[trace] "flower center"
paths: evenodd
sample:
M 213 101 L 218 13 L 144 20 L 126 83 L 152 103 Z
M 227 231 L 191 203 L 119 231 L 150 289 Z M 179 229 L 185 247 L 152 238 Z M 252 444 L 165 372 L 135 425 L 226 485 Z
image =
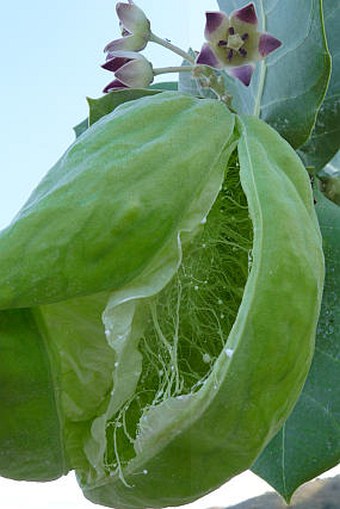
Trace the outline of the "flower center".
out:
M 235 33 L 236 34 L 230 35 L 228 36 L 227 45 L 228 48 L 236 51 L 240 51 L 239 50 L 244 44 L 244 42 L 242 38 L 239 34 Z
M 226 39 L 220 40 L 217 45 L 226 49 L 227 51 L 227 58 L 230 62 L 236 54 L 246 57 L 247 55 L 247 50 L 243 47 L 245 43 L 249 38 L 249 34 L 245 33 L 241 35 L 235 31 L 234 27 L 230 26 L 226 35 Z

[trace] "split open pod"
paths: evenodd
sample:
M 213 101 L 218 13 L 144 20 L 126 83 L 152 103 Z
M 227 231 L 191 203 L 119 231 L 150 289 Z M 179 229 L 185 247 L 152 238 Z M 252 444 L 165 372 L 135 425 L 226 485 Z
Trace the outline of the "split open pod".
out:
M 307 173 L 292 148 L 273 130 L 259 119 L 232 115 L 221 102 L 168 92 L 122 104 L 82 134 L 40 184 L 20 213 L 0 237 L 1 290 L 0 345 L 7 357 L 0 369 L 0 378 L 13 388 L 16 398 L 0 393 L 5 415 L 0 424 L 0 447 L 7 452 L 0 464 L 1 474 L 7 477 L 46 480 L 75 469 L 85 496 L 95 502 L 115 508 L 158 507 L 183 504 L 202 496 L 249 467 L 291 413 L 303 386 L 312 358 L 316 325 L 320 307 L 324 273 L 321 239 Z M 31 371 L 31 383 L 26 383 L 25 370 L 15 371 L 23 358 Z M 26 319 L 30 325 L 30 337 L 24 335 Z M 19 462 L 20 450 L 25 454 L 25 464 Z M 23 399 L 35 402 L 24 406 Z

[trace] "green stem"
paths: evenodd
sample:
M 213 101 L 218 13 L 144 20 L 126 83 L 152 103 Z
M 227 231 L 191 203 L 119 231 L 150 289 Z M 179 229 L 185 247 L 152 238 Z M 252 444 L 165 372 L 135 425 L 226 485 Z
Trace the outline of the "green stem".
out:
M 149 41 L 153 42 L 162 46 L 166 48 L 180 56 L 184 59 L 188 61 L 193 64 L 195 63 L 195 59 L 189 54 L 180 48 L 174 45 L 168 41 L 157 36 L 151 32 L 150 36 L 149 37 Z
M 226 104 L 231 112 L 236 113 L 232 106 L 232 96 L 228 94 L 225 87 L 225 83 L 222 76 L 217 76 L 215 70 L 207 66 L 203 65 L 197 65 L 194 69 L 193 74 L 202 88 L 210 89 L 216 96 L 219 100 Z
M 189 72 L 193 72 L 194 67 L 190 65 L 191 66 L 174 66 L 159 68 L 155 68 L 154 67 L 153 72 L 155 76 L 157 75 L 169 73 Z

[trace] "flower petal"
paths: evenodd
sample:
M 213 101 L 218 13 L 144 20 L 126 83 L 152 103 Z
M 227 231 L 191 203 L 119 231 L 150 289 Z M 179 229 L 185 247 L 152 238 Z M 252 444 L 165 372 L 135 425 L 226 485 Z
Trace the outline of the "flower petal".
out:
M 258 23 L 258 21 L 254 5 L 252 2 L 244 7 L 238 10 L 233 12 L 233 18 L 236 18 L 240 21 L 250 24 L 254 24 L 254 25 Z
M 117 70 L 131 60 L 129 58 L 117 57 L 113 57 L 108 60 L 101 66 L 102 68 L 113 72 L 117 71 Z
M 119 25 L 122 37 L 126 37 L 127 36 L 132 35 L 124 26 L 121 21 L 119 21 Z
M 121 23 L 122 23 L 123 27 L 131 33 L 148 35 L 150 32 L 150 23 L 142 9 L 141 9 L 136 5 L 132 3 L 126 4 L 127 3 L 118 2 L 116 6 L 116 11 Z
M 223 65 L 217 57 L 214 51 L 210 45 L 209 43 L 205 43 L 202 47 L 202 48 L 198 56 L 197 55 L 196 63 L 199 64 L 205 65 L 219 69 L 219 68 L 223 68 Z
M 113 90 L 118 89 L 124 88 L 128 88 L 126 85 L 119 81 L 120 80 L 115 79 L 115 80 L 111 82 L 103 89 L 103 93 L 107 93 Z
M 264 33 L 260 35 L 259 46 L 259 52 L 262 57 L 266 57 L 269 54 L 274 51 L 282 45 L 282 42 L 276 38 L 269 34 Z
M 144 61 L 150 65 L 148 61 L 144 56 L 137 52 L 133 51 L 124 51 L 118 50 L 116 51 L 110 51 L 108 54 L 108 60 L 115 58 L 124 58 L 130 60 L 139 60 Z
M 145 88 L 153 82 L 154 76 L 151 64 L 143 57 L 143 59 L 138 59 L 132 60 L 127 63 L 117 70 L 115 74 L 116 78 L 125 85 L 132 88 Z
M 206 21 L 205 30 L 204 34 L 207 41 L 213 42 L 217 42 L 221 39 L 225 39 L 227 37 L 227 33 L 229 26 L 229 21 L 227 16 L 223 12 L 217 11 L 219 12 L 206 12 Z
M 128 35 L 130 36 L 125 36 L 119 39 L 117 39 L 107 44 L 105 48 L 104 47 L 104 52 L 109 52 L 125 50 L 130 51 L 140 51 L 146 47 L 147 43 L 147 39 L 139 35 Z
M 249 86 L 254 70 L 254 66 L 252 65 L 245 65 L 243 66 L 235 67 L 229 70 L 228 71 L 229 74 L 238 79 L 246 86 Z

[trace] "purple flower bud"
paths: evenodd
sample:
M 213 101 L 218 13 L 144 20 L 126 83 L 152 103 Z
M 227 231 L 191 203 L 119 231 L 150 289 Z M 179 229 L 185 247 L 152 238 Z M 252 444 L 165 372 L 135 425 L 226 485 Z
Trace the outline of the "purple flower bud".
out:
M 125 88 L 129 88 L 118 80 L 116 78 L 115 80 L 111 82 L 103 89 L 103 93 L 107 93 L 114 90 Z
M 244 7 L 233 12 L 229 17 L 222 12 L 207 12 L 206 16 L 205 37 L 207 41 L 203 46 L 196 59 L 196 63 L 206 65 L 218 69 L 227 69 L 232 68 L 231 74 L 248 86 L 254 70 L 253 63 L 264 58 L 272 52 L 281 46 L 281 42 L 270 34 L 257 32 L 258 24 L 258 20 L 253 2 Z
M 150 23 L 143 11 L 136 5 L 132 2 L 127 4 L 120 2 L 116 6 L 116 11 L 119 18 L 121 24 L 123 28 L 132 34 L 143 33 L 149 33 L 150 29 Z
M 110 58 L 101 66 L 105 69 L 114 72 L 116 78 L 103 89 L 104 93 L 117 88 L 144 88 L 150 85 L 154 78 L 153 68 L 150 62 L 144 57 L 138 53 L 127 51 L 116 51 L 109 54 Z
M 106 45 L 103 52 L 124 51 L 140 51 L 145 48 L 150 37 L 150 23 L 143 11 L 132 1 L 128 3 L 118 2 L 116 6 L 116 10 L 119 20 L 120 29 L 123 37 L 115 40 Z
M 116 71 L 131 60 L 130 58 L 114 57 L 111 53 L 109 59 L 107 59 L 106 63 L 101 66 L 104 69 L 114 72 Z
M 121 51 L 140 51 L 146 47 L 147 41 L 144 37 L 137 35 L 128 35 L 116 40 L 109 42 L 104 49 L 104 52 Z

